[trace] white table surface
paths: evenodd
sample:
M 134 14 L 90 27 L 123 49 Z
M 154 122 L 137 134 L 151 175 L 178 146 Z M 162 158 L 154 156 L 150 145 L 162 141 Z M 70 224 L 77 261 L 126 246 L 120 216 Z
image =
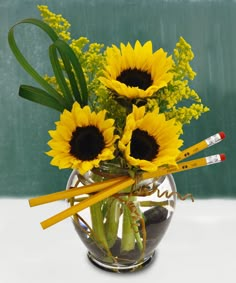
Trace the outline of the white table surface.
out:
M 87 251 L 75 232 L 70 219 L 65 220 L 45 230 L 42 229 L 39 223 L 57 212 L 65 209 L 65 202 L 60 202 L 29 208 L 27 199 L 14 199 L 0 198 L 0 283 L 65 283 L 88 282 L 118 282 L 122 280 L 126 282 L 146 282 L 171 283 L 175 282 L 188 283 L 213 283 L 236 283 L 236 200 L 225 199 L 195 200 L 194 204 L 190 200 L 178 201 L 174 216 L 167 232 L 157 250 L 155 258 L 149 267 L 141 271 L 127 274 L 117 274 L 104 271 L 94 266 L 87 258 Z

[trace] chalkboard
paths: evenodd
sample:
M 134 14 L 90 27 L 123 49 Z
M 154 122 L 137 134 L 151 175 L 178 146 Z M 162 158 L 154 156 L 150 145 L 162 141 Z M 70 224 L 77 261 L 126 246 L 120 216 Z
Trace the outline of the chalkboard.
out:
M 212 110 L 190 125 L 185 127 L 185 148 L 220 131 L 225 131 L 226 139 L 222 142 L 202 152 L 198 157 L 224 152 L 228 158 L 226 162 L 181 173 L 176 173 L 174 176 L 178 190 L 182 194 L 190 192 L 195 197 L 201 198 L 218 197 L 236 197 L 235 161 L 236 157 L 236 136 L 235 132 L 236 122 L 235 110 L 236 106 L 236 59 L 235 55 L 236 45 L 236 35 L 235 31 L 236 21 L 236 1 L 213 1 L 201 0 L 197 1 L 151 0 L 66 0 L 62 1 L 40 1 L 40 4 L 48 5 L 53 12 L 62 14 L 71 24 L 71 34 L 74 39 L 84 35 L 92 41 L 109 44 L 122 42 L 134 42 L 137 38 L 142 42 L 152 40 L 155 49 L 161 47 L 171 53 L 181 35 L 192 45 L 195 56 L 192 65 L 197 74 L 192 86 L 201 96 L 204 103 Z M 10 27 L 17 22 L 25 18 L 34 17 L 40 18 L 37 8 L 38 1 L 28 0 L 16 0 L 6 1 L 0 0 L 0 150 L 0 197 L 25 197 L 44 194 L 64 189 L 71 170 L 60 170 L 50 165 L 50 158 L 44 153 L 49 149 L 47 143 L 49 139 L 48 130 L 54 129 L 54 122 L 59 119 L 59 114 L 49 109 L 19 98 L 18 91 L 20 84 L 34 84 L 31 79 L 17 63 L 9 48 L 7 40 L 7 34 Z M 48 43 L 46 38 L 32 27 L 26 27 L 19 31 L 20 37 L 24 39 L 22 47 L 27 57 L 41 73 L 46 73 L 48 69 L 46 48 Z

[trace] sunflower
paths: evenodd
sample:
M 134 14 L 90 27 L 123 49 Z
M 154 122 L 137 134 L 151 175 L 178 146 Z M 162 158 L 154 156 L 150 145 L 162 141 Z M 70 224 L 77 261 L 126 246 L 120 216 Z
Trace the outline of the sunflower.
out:
M 97 113 L 91 111 L 88 105 L 83 108 L 82 109 L 76 101 L 73 105 L 71 112 L 66 110 L 61 114 L 60 121 L 56 123 L 56 130 L 48 132 L 52 138 L 47 144 L 52 148 L 47 154 L 53 158 L 51 164 L 59 167 L 60 169 L 67 168 L 77 169 L 82 175 L 94 167 L 98 167 L 100 162 L 106 160 L 110 160 L 114 158 L 114 152 L 115 148 L 114 144 L 118 137 L 117 135 L 114 135 L 114 119 L 105 119 L 106 110 L 103 110 Z
M 176 159 L 180 152 L 179 149 L 183 142 L 179 137 L 181 130 L 181 126 L 176 125 L 175 119 L 166 120 L 165 115 L 163 114 L 159 114 L 157 109 L 152 112 L 145 113 L 145 107 L 143 106 L 138 108 L 134 104 L 132 113 L 127 116 L 126 123 L 122 137 L 118 144 L 118 146 L 123 153 L 125 158 L 130 165 L 141 169 L 145 171 L 152 172 L 157 170 L 159 166 L 166 165 L 176 165 Z
M 167 85 L 173 77 L 172 73 L 169 72 L 172 67 L 173 63 L 171 56 L 167 57 L 167 53 L 160 47 L 154 54 L 152 48 L 152 42 L 148 41 L 142 46 L 140 42 L 137 40 L 133 49 L 129 42 L 126 47 L 122 42 L 120 45 L 120 49 L 114 45 L 107 49 L 106 57 L 107 65 L 104 72 L 104 76 L 100 78 L 101 81 L 105 86 L 121 96 L 127 97 L 131 99 L 138 98 L 144 98 L 152 96 L 156 92 Z

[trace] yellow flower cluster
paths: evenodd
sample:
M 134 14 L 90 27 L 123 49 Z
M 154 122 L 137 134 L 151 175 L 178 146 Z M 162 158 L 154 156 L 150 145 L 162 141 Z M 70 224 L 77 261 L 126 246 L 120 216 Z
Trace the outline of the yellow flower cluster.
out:
M 68 30 L 70 27 L 70 25 L 68 21 L 61 16 L 63 15 L 52 13 L 53 12 L 49 11 L 48 6 L 44 5 L 39 5 L 37 6 L 41 14 L 41 16 L 46 23 L 52 28 L 53 28 L 60 38 L 65 41 L 69 41 L 70 39 L 70 33 Z
M 184 106 L 182 107 L 177 108 L 175 107 L 171 110 L 173 111 L 167 112 L 165 113 L 167 118 L 168 119 L 175 118 L 177 122 L 181 123 L 182 125 L 185 124 L 190 124 L 190 123 L 193 118 L 197 120 L 201 115 L 201 114 L 206 112 L 210 109 L 202 104 L 198 104 L 194 103 L 189 107 Z
M 158 98 L 159 104 L 162 108 L 161 110 L 166 113 L 166 118 L 171 118 L 175 117 L 178 122 L 182 124 L 189 124 L 192 119 L 198 119 L 201 115 L 210 109 L 201 103 L 201 99 L 195 90 L 191 89 L 189 85 L 189 80 L 193 80 L 196 74 L 190 65 L 190 61 L 194 58 L 194 55 L 189 44 L 181 37 L 176 45 L 176 47 L 173 52 L 173 57 L 174 65 L 172 70 L 173 74 L 173 79 L 167 87 L 162 89 L 159 94 Z M 187 100 L 187 104 L 189 105 L 189 100 L 194 102 L 189 106 L 178 106 L 178 103 L 184 104 Z
M 61 92 L 61 90 L 58 84 L 57 83 L 56 77 L 55 76 L 51 77 L 47 75 L 45 75 L 44 78 L 47 82 L 53 86 L 60 94 Z
M 171 109 L 181 101 L 185 99 L 187 100 L 188 99 L 194 100 L 196 102 L 200 103 L 201 101 L 200 97 L 198 95 L 195 91 L 196 90 L 191 89 L 188 84 L 188 81 L 186 80 L 180 81 L 182 80 L 174 80 L 171 82 L 171 86 L 168 88 L 164 88 L 160 98 L 167 101 L 167 106 L 166 104 L 167 109 Z
M 191 79 L 189 80 L 193 80 L 196 74 L 192 69 L 189 62 L 193 60 L 194 56 L 194 54 L 191 49 L 191 46 L 185 41 L 183 37 L 180 37 L 179 41 L 176 45 L 176 47 L 173 52 L 174 54 L 174 58 L 173 58 L 175 63 L 174 68 L 174 73 L 175 79 L 183 80 L 185 77 Z
M 81 58 L 83 58 L 84 53 L 83 49 L 85 49 L 85 48 L 89 43 L 89 42 L 88 38 L 84 37 L 81 37 L 77 39 L 72 39 L 72 41 L 70 45 L 70 46 L 77 55 L 78 56 Z

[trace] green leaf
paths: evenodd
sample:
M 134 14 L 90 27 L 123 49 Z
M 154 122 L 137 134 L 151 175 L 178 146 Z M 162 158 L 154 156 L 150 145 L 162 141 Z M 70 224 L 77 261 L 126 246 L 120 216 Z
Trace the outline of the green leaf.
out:
M 68 44 L 62 40 L 58 39 L 55 43 L 55 44 L 61 52 L 67 56 L 69 60 L 73 67 L 73 70 L 78 80 L 80 88 L 81 103 L 82 105 L 80 106 L 84 106 L 88 104 L 88 93 L 87 86 L 83 71 L 80 63 L 77 57 L 74 52 Z
M 63 48 L 61 48 L 61 44 L 57 42 L 61 40 L 59 39 L 54 43 L 58 50 L 61 56 L 61 58 L 63 62 L 66 74 L 67 74 L 73 94 L 75 100 L 81 105 L 83 105 L 82 102 L 81 96 L 76 79 L 75 78 L 72 66 L 71 65 L 70 60 L 67 54 L 65 53 Z
M 21 95 L 24 97 L 31 100 L 44 105 L 57 101 L 60 106 L 56 106 L 57 109 L 66 109 L 70 110 L 75 100 L 82 106 L 88 105 L 88 93 L 87 86 L 83 71 L 80 63 L 72 48 L 67 43 L 60 39 L 54 30 L 47 24 L 40 20 L 30 18 L 21 21 L 13 26 L 9 31 L 8 38 L 9 45 L 13 53 L 18 61 L 28 74 L 32 76 L 33 79 L 43 87 L 45 91 L 41 91 L 41 96 L 36 97 L 31 91 L 29 95 Z M 18 25 L 27 23 L 35 25 L 41 29 L 49 36 L 53 43 L 49 48 L 49 55 L 51 64 L 58 84 L 63 95 L 62 95 L 54 88 L 31 66 L 17 46 L 14 36 L 14 28 Z M 61 67 L 58 55 L 59 52 L 64 65 L 64 69 Z M 71 91 L 69 88 L 65 78 L 65 73 L 70 81 Z M 51 102 L 46 102 L 46 96 L 51 97 L 47 100 Z M 39 88 L 34 88 L 38 90 L 37 93 L 39 93 Z M 39 100 L 43 99 L 42 104 Z
M 61 112 L 64 110 L 64 107 L 58 103 L 59 102 L 52 97 L 48 95 L 48 93 L 41 89 L 31 86 L 25 85 L 21 85 L 19 91 L 19 96 L 29 100 L 33 102 L 38 103 L 42 105 L 46 106 Z
M 59 38 L 56 32 L 47 24 L 41 20 L 33 18 L 27 18 L 29 19 L 25 19 L 15 24 L 12 28 L 13 30 L 14 26 L 21 24 L 26 23 L 32 24 L 38 27 L 47 33 L 50 38 L 53 42 L 57 40 Z
M 28 23 L 35 25 L 45 31 L 52 40 L 52 41 L 56 41 L 58 38 L 57 34 L 56 34 L 52 28 L 51 28 L 45 23 L 39 20 L 35 19 L 25 19 L 18 23 L 13 26 L 9 31 L 8 35 L 8 39 L 9 45 L 13 53 L 20 64 L 25 70 L 28 74 L 46 90 L 49 96 L 53 98 L 57 101 L 64 107 L 62 108 L 66 108 L 66 102 L 64 98 L 42 77 L 29 63 L 19 49 L 16 43 L 14 36 L 14 28 L 18 25 Z
M 53 43 L 49 48 L 49 55 L 51 63 L 57 82 L 66 101 L 68 110 L 69 109 L 71 109 L 74 102 L 72 93 L 71 92 L 68 86 L 64 76 L 63 71 L 60 64 L 57 52 L 57 47 Z

